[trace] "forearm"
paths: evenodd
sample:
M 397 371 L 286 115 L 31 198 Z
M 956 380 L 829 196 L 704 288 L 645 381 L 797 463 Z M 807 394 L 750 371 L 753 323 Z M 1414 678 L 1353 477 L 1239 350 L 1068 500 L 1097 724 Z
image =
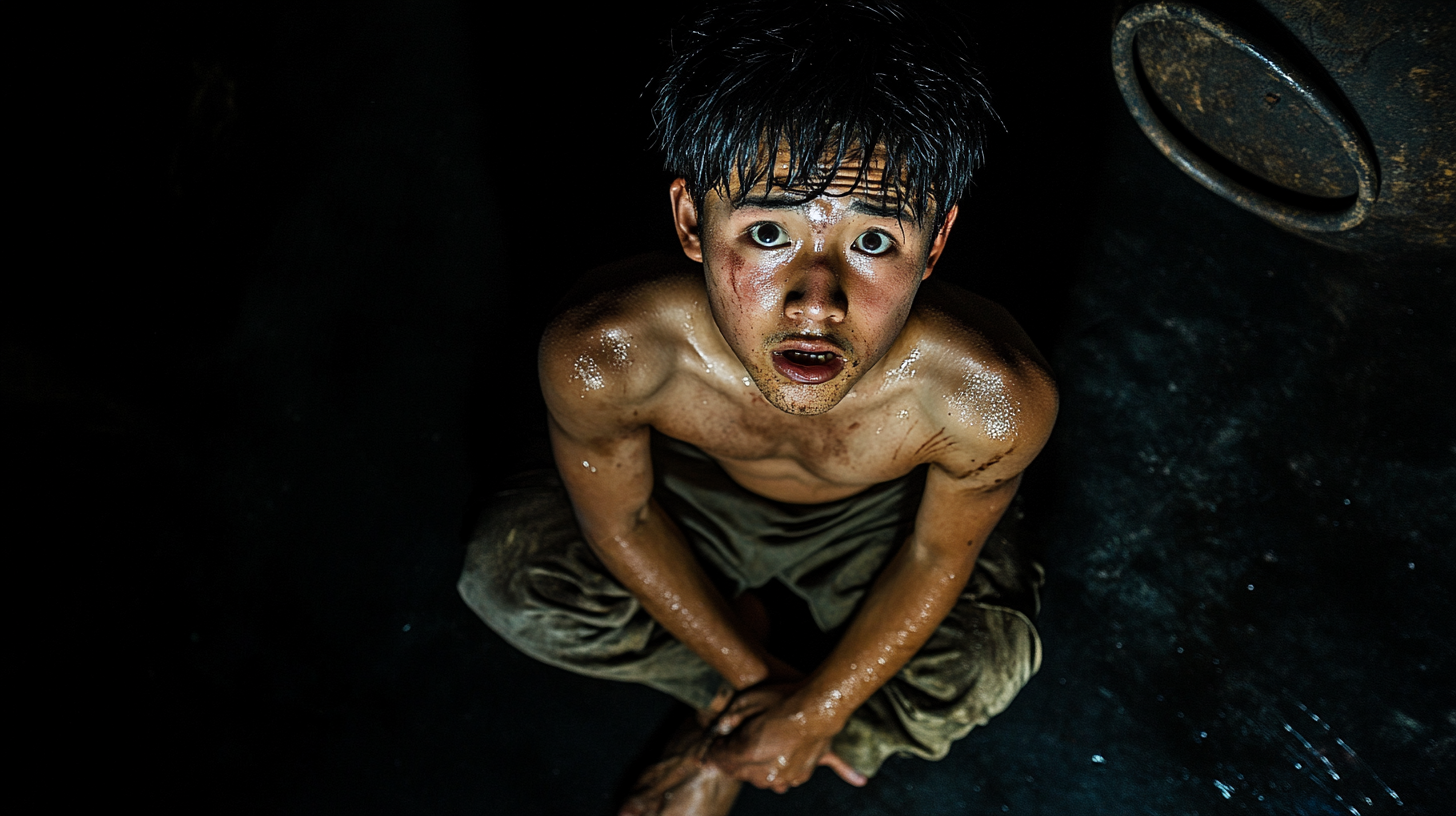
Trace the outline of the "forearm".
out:
M 838 733 L 851 714 L 909 661 L 946 617 L 957 601 L 968 580 L 982 546 L 999 521 L 1020 484 L 1019 473 L 988 488 L 973 485 L 967 488 L 938 469 L 930 470 L 913 532 L 872 585 L 843 639 L 797 693 L 795 703 L 802 705 L 803 725 L 807 733 Z
M 743 632 L 734 615 L 693 554 L 682 533 L 651 497 L 653 488 L 648 427 L 637 426 L 583 441 L 563 428 L 553 412 L 549 424 L 554 457 L 586 541 L 612 575 L 634 594 L 649 614 L 737 688 L 747 688 L 768 676 L 763 653 Z
M 733 730 L 710 749 L 709 760 L 737 778 L 780 791 L 808 779 L 817 764 L 830 764 L 846 780 L 861 786 L 866 780 L 829 750 L 833 737 L 841 731 L 850 715 L 902 666 L 921 647 L 957 601 L 975 554 L 935 552 L 912 539 L 904 544 L 866 596 L 864 604 L 835 650 L 801 686 L 756 688 L 733 699 L 719 725 Z
M 834 736 L 841 732 L 850 716 L 919 651 L 957 602 L 986 539 L 1000 519 L 1016 489 L 1020 478 L 1001 481 L 988 489 L 976 484 L 967 487 L 932 469 L 916 518 L 914 532 L 899 548 L 865 596 L 851 624 L 829 657 L 801 685 L 751 690 L 732 701 L 719 723 L 733 731 L 714 744 L 708 759 L 739 779 L 780 790 L 808 779 L 817 764 L 831 764 L 852 785 L 866 781 L 829 750 Z
M 758 683 L 769 675 L 765 653 L 746 635 L 733 612 L 692 553 L 680 530 L 653 500 L 649 502 L 626 529 L 588 533 L 588 541 L 610 572 L 634 594 L 651 616 L 740 690 Z
M 868 592 L 861 607 L 839 644 L 795 695 L 798 712 L 794 715 L 807 733 L 838 734 L 851 714 L 890 678 L 923 646 L 957 601 L 975 561 L 975 553 L 963 544 L 961 552 L 940 550 L 917 545 L 913 538 L 902 546 Z

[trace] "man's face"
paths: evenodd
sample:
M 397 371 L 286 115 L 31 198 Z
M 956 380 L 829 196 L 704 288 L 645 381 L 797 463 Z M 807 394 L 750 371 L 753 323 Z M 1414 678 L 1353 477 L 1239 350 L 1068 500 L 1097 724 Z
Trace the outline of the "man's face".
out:
M 710 307 L 718 327 L 766 399 L 781 410 L 798 415 L 820 414 L 836 406 L 863 375 L 885 355 L 905 324 L 920 282 L 928 277 L 954 219 L 953 208 L 939 234 L 929 234 L 929 219 L 920 227 L 909 215 L 897 220 L 897 200 L 882 196 L 883 172 L 872 163 L 865 186 L 856 187 L 859 165 L 842 165 L 826 193 L 806 201 L 776 186 L 772 192 L 756 189 L 736 208 L 719 191 L 709 192 L 700 218 L 680 181 L 673 184 L 674 205 L 685 252 L 704 263 Z

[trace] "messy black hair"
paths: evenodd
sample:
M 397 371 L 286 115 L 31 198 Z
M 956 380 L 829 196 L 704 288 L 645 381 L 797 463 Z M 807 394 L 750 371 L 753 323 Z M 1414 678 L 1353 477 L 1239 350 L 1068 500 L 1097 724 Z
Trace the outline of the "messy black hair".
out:
M 672 61 L 657 85 L 654 119 L 667 170 L 686 179 L 687 191 L 701 212 L 708 191 L 733 192 L 735 207 L 761 182 L 805 199 L 824 194 L 840 166 L 859 159 L 858 187 L 865 186 L 869 151 L 882 150 L 887 163 L 884 196 L 919 223 L 930 214 L 938 231 L 948 210 L 961 198 L 982 158 L 985 130 L 998 120 L 971 56 L 970 42 L 957 12 L 936 2 L 872 2 L 868 0 L 746 0 L 710 4 L 678 25 L 671 36 Z M 776 150 L 787 150 L 788 169 L 773 172 Z

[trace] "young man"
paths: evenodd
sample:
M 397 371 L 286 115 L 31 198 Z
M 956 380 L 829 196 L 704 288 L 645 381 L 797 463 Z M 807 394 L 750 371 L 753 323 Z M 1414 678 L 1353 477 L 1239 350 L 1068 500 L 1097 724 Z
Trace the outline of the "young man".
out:
M 540 660 L 590 675 L 643 682 L 678 697 L 698 711 L 639 785 L 623 813 L 727 813 L 742 781 L 784 792 L 826 764 L 851 784 L 863 785 L 891 753 L 942 758 L 952 742 L 1003 709 L 1040 664 L 1040 645 L 1032 624 L 1042 572 L 996 528 L 1053 424 L 1058 402 L 1046 364 L 1013 320 L 996 305 L 954 287 L 927 282 L 955 222 L 991 113 L 955 19 L 887 3 L 774 0 L 713 7 L 679 28 L 655 109 L 669 168 L 680 175 L 669 191 L 680 244 L 693 265 L 648 256 L 589 275 L 586 293 L 556 318 L 541 341 L 540 372 L 558 473 L 503 493 L 485 514 L 460 582 L 461 595 L 501 636 Z M 829 657 L 805 675 L 765 649 L 763 611 L 750 590 L 777 579 L 805 600 L 820 629 L 845 628 Z

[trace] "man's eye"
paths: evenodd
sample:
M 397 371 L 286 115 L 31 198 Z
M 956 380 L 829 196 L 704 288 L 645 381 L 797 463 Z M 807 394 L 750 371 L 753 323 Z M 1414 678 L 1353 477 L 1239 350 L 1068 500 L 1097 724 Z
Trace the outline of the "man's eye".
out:
M 892 245 L 891 239 L 883 233 L 876 231 L 869 231 L 857 237 L 854 243 L 854 248 L 871 255 L 880 255 L 888 251 Z
M 748 232 L 750 238 L 758 245 L 767 248 L 783 246 L 788 243 L 788 237 L 785 231 L 777 225 L 768 223 L 754 225 Z

